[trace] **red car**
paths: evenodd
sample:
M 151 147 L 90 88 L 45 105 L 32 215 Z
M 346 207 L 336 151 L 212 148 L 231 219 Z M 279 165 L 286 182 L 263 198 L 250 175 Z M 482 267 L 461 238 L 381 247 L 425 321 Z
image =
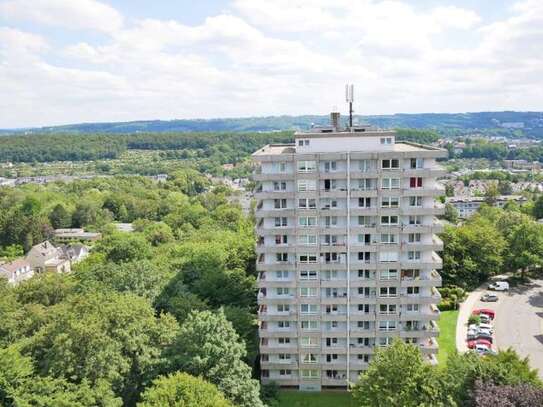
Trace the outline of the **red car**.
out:
M 495 317 L 495 311 L 490 309 L 475 309 L 474 311 L 473 309 L 472 315 L 477 315 L 484 314 L 488 316 L 493 320 Z
M 467 345 L 469 349 L 474 349 L 476 345 L 484 345 L 488 347 L 490 350 L 492 347 L 492 343 L 489 341 L 485 339 L 477 339 L 473 340 L 469 340 L 467 341 Z

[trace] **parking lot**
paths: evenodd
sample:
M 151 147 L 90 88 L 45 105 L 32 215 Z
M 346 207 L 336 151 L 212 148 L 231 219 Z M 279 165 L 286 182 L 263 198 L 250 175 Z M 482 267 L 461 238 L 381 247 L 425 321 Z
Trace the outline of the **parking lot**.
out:
M 465 302 L 470 308 L 469 314 L 475 308 L 487 308 L 496 311 L 496 317 L 493 322 L 494 328 L 494 346 L 496 350 L 512 347 L 523 357 L 528 356 L 532 367 L 539 369 L 539 375 L 543 379 L 543 280 L 534 280 L 526 286 L 511 288 L 509 292 L 497 292 L 498 302 L 481 302 L 479 298 L 487 291 L 476 291 L 469 295 L 477 297 Z M 465 342 L 465 328 L 463 337 Z M 463 347 L 457 344 L 458 349 Z M 457 341 L 461 338 L 459 334 Z

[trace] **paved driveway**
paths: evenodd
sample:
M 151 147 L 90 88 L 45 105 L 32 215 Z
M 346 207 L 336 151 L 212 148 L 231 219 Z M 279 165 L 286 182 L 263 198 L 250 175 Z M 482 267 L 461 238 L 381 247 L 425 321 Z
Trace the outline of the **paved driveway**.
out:
M 527 285 L 511 289 L 508 293 L 497 293 L 499 300 L 494 303 L 483 303 L 479 299 L 484 290 L 471 293 L 466 304 L 465 314 L 469 315 L 474 308 L 489 308 L 496 311 L 496 317 L 494 321 L 495 335 L 495 345 L 497 349 L 505 349 L 512 346 L 522 357 L 528 356 L 532 367 L 539 369 L 539 375 L 543 379 L 543 280 L 534 280 Z M 457 334 L 457 347 L 460 351 L 465 350 L 465 346 L 458 342 L 462 336 Z M 465 328 L 463 328 L 463 338 L 465 344 Z

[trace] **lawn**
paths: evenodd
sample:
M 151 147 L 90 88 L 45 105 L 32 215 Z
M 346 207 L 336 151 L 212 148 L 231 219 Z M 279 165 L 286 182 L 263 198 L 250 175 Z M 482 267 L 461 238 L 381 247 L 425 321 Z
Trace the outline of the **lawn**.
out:
M 456 348 L 456 324 L 459 311 L 455 310 L 456 311 L 442 311 L 438 322 L 440 333 L 438 338 L 439 350 L 437 357 L 440 366 L 443 366 L 446 362 L 448 355 L 454 352 Z
M 316 393 L 312 392 L 304 392 L 284 390 L 280 392 L 279 407 L 355 407 L 355 404 L 350 394 L 351 393 L 336 391 L 320 392 Z

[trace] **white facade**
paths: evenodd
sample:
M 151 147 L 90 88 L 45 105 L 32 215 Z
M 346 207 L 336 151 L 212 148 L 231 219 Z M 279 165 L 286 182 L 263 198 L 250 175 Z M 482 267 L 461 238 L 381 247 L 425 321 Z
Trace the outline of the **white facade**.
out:
M 269 145 L 253 154 L 254 160 L 260 164 L 256 172 L 257 266 L 259 273 L 259 304 L 261 369 L 263 382 L 275 381 L 284 386 L 294 386 L 304 390 L 319 390 L 323 387 L 346 387 L 348 381 L 356 381 L 359 374 L 367 367 L 376 346 L 387 346 L 395 336 L 419 345 L 429 361 L 435 361 L 439 294 L 435 288 L 442 282 L 436 270 L 442 266 L 436 251 L 442 250 L 442 242 L 434 235 L 442 230 L 434 216 L 443 213 L 443 207 L 435 203 L 434 197 L 445 193 L 435 178 L 445 173 L 436 163 L 436 158 L 446 156 L 445 150 L 406 143 L 395 143 L 393 132 L 365 128 L 354 132 L 317 132 L 296 134 L 295 145 Z

